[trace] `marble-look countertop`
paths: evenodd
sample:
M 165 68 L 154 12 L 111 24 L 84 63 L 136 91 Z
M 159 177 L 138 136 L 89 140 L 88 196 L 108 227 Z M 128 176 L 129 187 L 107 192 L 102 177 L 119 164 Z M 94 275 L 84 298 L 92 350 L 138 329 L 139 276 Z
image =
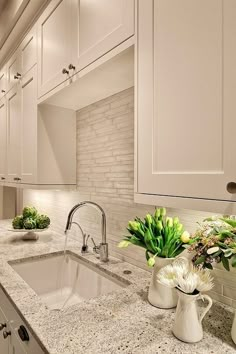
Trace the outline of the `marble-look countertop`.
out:
M 234 310 L 220 303 L 214 302 L 213 306 L 203 321 L 204 337 L 202 341 L 196 344 L 186 344 L 176 339 L 171 332 L 175 310 L 161 310 L 150 305 L 147 300 L 147 291 L 150 278 L 150 273 L 111 257 L 107 264 L 102 264 L 93 254 L 89 254 L 85 257 L 87 262 L 91 262 L 97 267 L 113 273 L 115 277 L 126 279 L 130 285 L 115 292 L 79 303 L 61 311 L 52 310 L 47 307 L 36 294 L 10 266 L 7 262 L 21 259 L 25 257 L 38 256 L 43 257 L 49 253 L 62 251 L 64 247 L 64 236 L 49 230 L 40 236 L 39 241 L 21 241 L 21 235 L 7 230 L 9 223 L 1 220 L 0 227 L 0 283 L 18 311 L 24 318 L 28 326 L 36 337 L 42 344 L 45 349 L 45 353 L 56 354 L 109 354 L 121 353 L 138 354 L 170 353 L 187 354 L 217 354 L 236 353 L 236 347 L 232 341 L 230 333 L 232 325 Z M 80 256 L 80 247 L 74 239 L 68 241 L 68 249 Z M 131 274 L 124 274 L 124 270 L 130 270 Z

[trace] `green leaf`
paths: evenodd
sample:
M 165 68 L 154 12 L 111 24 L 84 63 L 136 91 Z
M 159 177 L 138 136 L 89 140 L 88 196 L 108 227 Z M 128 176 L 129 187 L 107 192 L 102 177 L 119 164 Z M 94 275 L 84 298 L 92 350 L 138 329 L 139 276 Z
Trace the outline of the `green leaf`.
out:
M 231 263 L 232 267 L 236 267 L 236 255 L 233 255 L 231 259 Z
M 211 270 L 213 269 L 213 267 L 211 263 L 204 263 L 204 268 L 207 268 Z
M 222 256 L 221 260 L 224 267 L 228 272 L 230 269 L 229 265 L 229 261 L 226 257 Z
M 227 258 L 231 256 L 232 254 L 232 249 L 228 249 L 224 251 L 224 257 L 228 257 Z
M 194 263 L 196 265 L 198 265 L 205 262 L 206 256 L 203 255 L 199 257 L 199 259 L 198 257 Z
M 233 227 L 236 227 L 236 220 L 228 219 L 224 218 L 220 218 L 220 220 L 221 220 Z

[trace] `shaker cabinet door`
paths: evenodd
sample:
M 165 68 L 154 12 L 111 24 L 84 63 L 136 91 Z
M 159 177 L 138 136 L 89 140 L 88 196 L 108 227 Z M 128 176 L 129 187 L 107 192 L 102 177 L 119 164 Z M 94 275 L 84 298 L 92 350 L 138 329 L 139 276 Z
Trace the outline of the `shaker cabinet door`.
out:
M 20 166 L 20 151 L 21 147 L 20 140 L 21 114 L 20 95 L 20 91 L 18 85 L 16 85 L 8 92 L 7 96 L 7 178 L 8 182 L 15 182 L 13 183 L 19 182 Z
M 71 42 L 71 0 L 53 0 L 42 14 L 38 21 L 38 53 L 39 75 L 38 86 L 39 96 L 41 96 L 48 92 L 67 79 L 68 79 L 68 73 L 63 73 L 63 69 L 68 70 L 68 65 L 70 64 Z
M 78 38 L 78 69 L 80 70 L 108 52 L 130 37 L 134 34 L 134 0 L 79 0 L 79 15 Z
M 6 70 L 6 66 L 4 66 L 4 67 L 0 69 L 0 99 L 6 94 L 7 90 L 7 85 Z
M 4 97 L 0 102 L 0 182 L 4 182 L 6 179 L 6 171 L 7 163 L 6 159 L 7 155 L 7 120 L 6 101 Z
M 33 67 L 23 78 L 21 84 L 21 147 L 21 183 L 35 183 L 36 176 L 37 160 L 37 68 Z
M 236 201 L 236 194 L 230 194 L 229 182 L 236 182 L 236 140 L 234 136 L 236 129 L 236 71 L 235 67 L 236 57 L 235 39 L 236 35 L 236 2 L 232 0 L 148 0 L 138 2 L 137 91 L 137 191 L 142 194 Z M 236 192 L 232 184 L 231 192 Z
M 7 325 L 7 321 L 8 322 L 3 312 L 0 307 L 0 325 L 3 326 L 1 325 L 5 326 L 0 332 L 0 344 L 1 354 L 9 354 L 9 338 L 8 336 L 5 340 L 3 336 L 3 331 L 9 331 L 9 329 Z

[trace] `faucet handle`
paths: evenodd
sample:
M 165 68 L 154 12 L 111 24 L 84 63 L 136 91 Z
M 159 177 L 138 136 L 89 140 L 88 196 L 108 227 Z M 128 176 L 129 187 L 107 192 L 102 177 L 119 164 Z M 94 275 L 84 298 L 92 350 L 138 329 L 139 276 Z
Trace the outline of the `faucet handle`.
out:
M 97 246 L 93 238 L 91 238 L 91 240 L 93 244 L 94 245 L 93 250 L 95 253 L 99 253 L 100 246 Z

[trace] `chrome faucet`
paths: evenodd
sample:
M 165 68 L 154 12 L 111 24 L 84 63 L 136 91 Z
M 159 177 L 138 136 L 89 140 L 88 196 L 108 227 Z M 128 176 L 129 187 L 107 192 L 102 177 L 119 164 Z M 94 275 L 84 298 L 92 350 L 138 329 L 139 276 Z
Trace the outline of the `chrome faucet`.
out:
M 100 211 L 102 215 L 101 227 L 102 241 L 98 246 L 95 244 L 93 238 L 92 240 L 94 244 L 94 248 L 93 249 L 95 252 L 100 254 L 100 260 L 104 262 L 108 261 L 108 244 L 106 241 L 106 216 L 104 211 L 102 207 L 96 203 L 89 201 L 84 201 L 74 206 L 70 211 L 68 215 L 65 231 L 65 233 L 72 228 L 71 227 L 71 226 L 73 222 L 72 220 L 75 212 L 82 207 L 88 205 L 92 205 L 90 206 L 94 207 Z
M 90 235 L 86 235 L 86 232 L 85 234 L 82 228 L 78 222 L 71 222 L 71 226 L 73 224 L 77 225 L 82 235 L 83 241 L 81 251 L 81 253 L 87 253 L 88 251 L 88 241 L 90 237 Z M 65 233 L 67 233 L 67 230 L 65 230 Z

